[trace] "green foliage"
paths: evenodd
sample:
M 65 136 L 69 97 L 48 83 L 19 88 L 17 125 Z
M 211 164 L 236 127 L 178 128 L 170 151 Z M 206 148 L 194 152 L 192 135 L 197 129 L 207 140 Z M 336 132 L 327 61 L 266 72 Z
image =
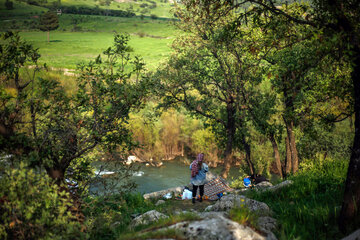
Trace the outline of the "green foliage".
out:
M 81 231 L 81 225 L 76 221 L 68 210 L 72 205 L 72 201 L 67 192 L 61 191 L 59 187 L 53 183 L 47 175 L 43 172 L 38 172 L 28 168 L 22 163 L 18 168 L 14 169 L 7 168 L 1 175 L 0 182 L 0 196 L 1 194 L 0 219 L 1 224 L 0 231 L 0 237 L 4 239 L 83 239 L 86 235 Z
M 89 226 L 90 236 L 91 239 L 114 239 L 114 237 L 120 237 L 129 231 L 129 225 L 132 219 L 131 215 L 144 213 L 154 208 L 154 204 L 148 201 L 145 201 L 141 194 L 131 194 L 119 195 L 113 194 L 115 195 L 104 197 L 102 196 L 93 198 L 91 197 L 85 199 L 84 207 L 83 211 L 87 219 L 87 225 Z
M 50 176 L 56 180 L 58 184 L 64 181 L 65 175 L 78 182 L 89 180 L 92 170 L 88 153 L 96 148 L 120 159 L 117 154 L 128 151 L 133 145 L 130 134 L 127 130 L 126 126 L 130 110 L 140 107 L 146 91 L 145 83 L 142 79 L 143 73 L 142 69 L 141 58 L 136 58 L 132 63 L 128 52 L 132 50 L 127 44 L 129 36 L 121 35 L 116 35 L 114 39 L 115 44 L 104 52 L 104 61 L 100 56 L 90 63 L 80 65 L 74 92 L 66 92 L 64 88 L 56 78 L 47 78 L 29 79 L 24 83 L 20 80 L 19 72 L 29 60 L 36 63 L 38 56 L 37 51 L 27 44 L 22 42 L 17 34 L 8 33 L 4 35 L 7 41 L 3 42 L 1 56 L 5 60 L 1 67 L 1 72 L 6 78 L 7 84 L 15 86 L 14 91 L 5 90 L 6 85 L 2 85 L 2 100 L 5 108 L 0 123 L 8 128 L 9 132 L 2 132 L 2 143 L 8 153 L 14 153 L 19 156 L 23 150 L 31 156 L 30 161 L 33 166 L 37 165 L 45 168 Z M 32 119 L 25 123 L 10 120 L 22 118 Z M 134 83 L 130 79 L 132 74 L 137 75 L 138 81 Z M 129 63 L 134 66 L 133 70 L 124 69 Z M 71 165 L 71 171 L 66 171 Z
M 9 0 L 6 0 L 5 2 L 5 6 L 7 10 L 13 10 L 14 9 L 13 2 Z
M 275 193 L 271 192 L 260 193 L 251 192 L 249 197 L 262 201 L 268 204 L 275 214 L 275 218 L 279 221 L 280 227 L 278 234 L 279 239 L 293 239 L 297 238 L 306 239 L 339 239 L 343 236 L 339 232 L 336 221 L 339 215 L 340 207 L 342 199 L 348 161 L 328 159 L 326 161 L 318 159 L 303 161 L 300 165 L 300 171 L 294 176 L 290 178 L 295 183 Z
M 54 12 L 48 11 L 50 12 L 47 12 L 42 15 L 41 14 L 39 28 L 42 31 L 51 31 L 57 29 L 59 26 L 59 20 L 57 14 Z

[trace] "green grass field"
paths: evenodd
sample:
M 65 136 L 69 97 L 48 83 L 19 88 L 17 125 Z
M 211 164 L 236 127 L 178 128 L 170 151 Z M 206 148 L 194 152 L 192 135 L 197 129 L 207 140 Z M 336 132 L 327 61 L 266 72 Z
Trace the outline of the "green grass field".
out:
M 75 69 L 78 63 L 91 60 L 112 45 L 114 33 L 126 33 L 130 35 L 130 40 L 129 44 L 134 50 L 133 54 L 142 56 L 148 69 L 153 70 L 170 54 L 171 50 L 170 46 L 176 35 L 176 29 L 170 20 L 135 17 L 130 18 L 103 16 L 63 14 L 59 17 L 59 29 L 50 32 L 50 41 L 48 44 L 46 33 L 38 30 L 37 27 L 39 21 L 38 16 L 47 10 L 46 8 L 25 4 L 27 3 L 14 1 L 14 10 L 6 10 L 4 4 L 4 0 L 0 0 L 0 31 L 19 31 L 21 36 L 38 48 L 41 55 L 40 62 L 56 68 L 64 68 Z M 74 1 L 62 1 L 61 4 L 93 6 L 97 2 L 84 0 Z M 143 1 L 139 1 L 112 2 L 112 4 L 137 5 Z M 164 4 L 168 6 L 167 11 L 169 11 L 170 3 L 165 4 L 160 1 L 156 1 L 157 5 Z
M 60 17 L 60 25 L 59 30 L 50 32 L 50 43 L 47 42 L 46 33 L 38 31 L 22 31 L 21 36 L 38 48 L 41 55 L 41 63 L 45 62 L 52 67 L 74 69 L 77 63 L 84 61 L 91 60 L 107 48 L 112 45 L 114 33 L 125 33 L 130 34 L 130 40 L 129 44 L 134 50 L 133 54 L 142 56 L 148 69 L 154 69 L 171 51 L 170 46 L 176 34 L 175 28 L 171 25 L 169 21 L 157 20 L 142 20 L 139 18 L 122 18 L 116 17 L 94 16 L 65 15 Z

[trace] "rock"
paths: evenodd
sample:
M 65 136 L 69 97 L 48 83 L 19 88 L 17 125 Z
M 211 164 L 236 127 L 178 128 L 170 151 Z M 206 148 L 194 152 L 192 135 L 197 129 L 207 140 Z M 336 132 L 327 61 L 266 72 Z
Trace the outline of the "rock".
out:
M 276 219 L 266 216 L 264 217 L 259 217 L 257 222 L 259 227 L 260 228 L 265 230 L 272 231 L 275 229 L 276 229 L 277 223 Z
M 274 229 L 275 231 L 277 224 L 277 223 L 276 219 L 269 217 L 259 217 L 257 222 L 259 230 L 267 235 L 267 239 L 269 240 L 273 240 L 277 239 L 273 232 Z
M 343 240 L 359 240 L 360 238 L 360 229 L 357 230 L 348 236 L 342 239 Z
M 200 218 L 204 219 L 219 218 L 226 218 L 228 217 L 228 213 L 226 212 L 219 212 L 211 211 L 209 212 L 202 212 L 197 214 Z
M 158 212 L 155 210 L 151 210 L 139 216 L 132 220 L 131 226 L 135 227 L 136 226 L 142 224 L 148 224 L 152 222 L 157 221 L 160 219 L 164 218 L 168 218 L 168 216 Z
M 262 181 L 264 182 L 261 182 L 255 185 L 255 188 L 263 188 L 272 187 L 273 186 L 270 182 L 266 181 Z
M 183 192 L 184 187 L 174 187 L 176 188 L 171 188 L 155 192 L 149 193 L 143 195 L 144 199 L 157 198 L 159 198 L 163 196 L 168 193 L 172 193 L 172 195 L 177 195 Z
M 165 203 L 165 201 L 160 199 L 160 201 L 159 199 L 155 205 L 156 206 L 160 205 Z
M 272 191 L 277 191 L 277 190 L 289 185 L 293 184 L 293 181 L 291 180 L 288 180 L 284 181 L 274 186 L 269 187 L 267 190 Z
M 170 229 L 174 228 L 182 233 L 186 239 L 195 240 L 213 240 L 217 239 L 232 240 L 265 240 L 266 238 L 247 226 L 240 225 L 239 223 L 230 220 L 223 217 L 217 218 L 207 218 L 203 220 L 199 221 L 189 222 L 184 222 L 178 223 L 169 227 Z
M 251 199 L 244 197 L 246 196 L 231 194 L 229 194 L 222 197 L 221 200 L 217 201 L 214 205 L 209 206 L 204 210 L 207 211 L 228 211 L 233 208 L 236 207 L 246 207 L 250 209 L 251 211 L 255 211 L 259 213 L 259 214 L 263 216 L 265 215 L 269 215 L 271 212 L 269 207 L 265 203 L 261 202 Z

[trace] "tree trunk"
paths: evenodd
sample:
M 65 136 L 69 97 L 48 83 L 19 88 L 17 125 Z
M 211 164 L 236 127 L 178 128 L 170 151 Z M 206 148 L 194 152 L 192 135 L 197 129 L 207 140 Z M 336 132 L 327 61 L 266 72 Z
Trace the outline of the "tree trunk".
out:
M 46 169 L 49 176 L 54 180 L 56 184 L 60 186 L 60 184 L 64 182 L 65 171 L 62 169 L 58 167 L 51 167 Z
M 288 121 L 287 120 L 285 121 L 286 127 L 288 140 L 289 144 L 289 148 L 291 156 L 291 159 L 292 173 L 296 173 L 298 170 L 298 154 L 296 146 L 295 137 L 295 135 L 293 131 L 294 125 L 293 121 L 292 120 Z
M 227 105 L 227 126 L 226 124 L 227 140 L 226 147 L 224 153 L 224 166 L 222 171 L 221 176 L 226 179 L 227 177 L 232 164 L 232 154 L 233 144 L 235 133 L 236 128 L 235 127 L 235 111 L 236 111 L 232 101 L 230 101 Z
M 270 134 L 269 138 L 273 148 L 274 157 L 277 169 L 281 178 L 283 178 L 282 168 L 281 164 L 280 155 L 277 143 L 273 134 Z
M 286 147 L 286 151 L 285 168 L 285 175 L 287 176 L 291 171 L 292 166 L 291 161 L 292 163 L 291 158 L 291 156 L 290 143 L 288 135 L 287 135 L 285 139 Z
M 354 62 L 354 66 L 353 71 L 351 75 L 353 83 L 354 91 L 354 101 L 355 121 L 354 125 L 355 129 L 355 133 L 351 156 L 348 168 L 344 194 L 342 206 L 339 218 L 339 227 L 341 231 L 345 233 L 350 227 L 355 226 L 360 222 L 359 218 L 360 196 L 360 48 L 356 46 L 355 50 L 355 54 L 356 58 Z
M 251 160 L 251 148 L 249 144 L 247 142 L 244 135 L 243 135 L 242 139 L 242 143 L 244 147 L 246 155 L 246 161 L 248 165 L 250 172 L 251 176 L 253 174 L 255 174 L 255 170 L 254 165 Z
M 296 173 L 298 170 L 298 166 L 299 162 L 298 158 L 298 154 L 295 140 L 294 127 L 293 121 L 291 121 L 290 124 L 290 130 L 289 128 L 290 136 L 290 146 L 292 162 L 292 173 Z

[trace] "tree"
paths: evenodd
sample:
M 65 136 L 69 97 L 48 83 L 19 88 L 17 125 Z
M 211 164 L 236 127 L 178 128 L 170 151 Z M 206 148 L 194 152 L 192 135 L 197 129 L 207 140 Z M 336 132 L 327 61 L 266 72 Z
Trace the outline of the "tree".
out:
M 307 10 L 306 14 L 296 14 L 290 15 L 284 11 L 278 6 L 287 2 L 268 0 L 269 1 L 249 0 L 244 2 L 231 1 L 232 6 L 237 9 L 242 8 L 244 3 L 249 3 L 255 6 L 251 11 L 241 15 L 239 20 L 243 21 L 249 13 L 259 15 L 271 13 L 280 16 L 285 17 L 291 22 L 301 25 L 307 25 L 312 27 L 317 31 L 322 31 L 320 40 L 327 44 L 336 41 L 333 50 L 352 66 L 351 76 L 352 82 L 354 103 L 353 101 L 353 107 L 355 114 L 355 133 L 347 176 L 343 202 L 339 220 L 339 227 L 344 233 L 351 226 L 351 222 L 356 224 L 356 219 L 359 219 L 360 212 L 358 206 L 360 206 L 360 115 L 360 33 L 359 29 L 360 9 L 359 1 L 323 0 L 314 0 L 312 4 L 313 9 L 303 5 Z
M 59 20 L 57 14 L 54 12 L 49 11 L 40 16 L 40 18 L 39 29 L 42 31 L 47 32 L 47 39 L 49 43 L 49 32 L 58 28 L 59 26 Z
M 13 2 L 9 0 L 6 0 L 5 3 L 4 3 L 7 10 L 11 10 L 14 9 Z
M 168 63 L 155 77 L 159 85 L 154 88 L 159 96 L 164 96 L 164 105 L 176 105 L 180 103 L 189 111 L 196 116 L 204 118 L 218 138 L 222 148 L 225 161 L 222 176 L 226 177 L 231 166 L 233 149 L 238 149 L 246 152 L 246 159 L 251 173 L 256 173 L 251 159 L 250 135 L 247 129 L 246 99 L 250 88 L 261 80 L 261 74 L 255 70 L 259 63 L 255 55 L 251 54 L 251 46 L 255 41 L 251 33 L 252 29 L 243 29 L 243 34 L 241 39 L 236 38 L 240 26 L 234 26 L 227 24 L 236 15 L 222 16 L 222 11 L 228 10 L 218 7 L 218 12 L 213 10 L 219 5 L 213 5 L 202 6 L 199 1 L 183 1 L 184 8 L 178 8 L 177 15 L 182 21 L 180 28 L 191 35 L 178 39 L 174 45 L 175 53 Z
M 114 37 L 114 46 L 107 49 L 104 53 L 104 60 L 99 56 L 93 61 L 80 66 L 75 95 L 67 93 L 57 80 L 42 78 L 29 80 L 20 76 L 20 69 L 24 68 L 25 63 L 36 63 L 39 56 L 36 49 L 21 40 L 17 34 L 5 33 L 1 45 L 1 64 L 0 73 L 4 81 L 1 86 L 1 97 L 0 142 L 2 149 L 16 157 L 26 153 L 31 164 L 40 166 L 45 168 L 48 174 L 57 184 L 62 185 L 68 169 L 71 164 L 84 158 L 97 147 L 105 153 L 115 154 L 121 150 L 129 150 L 133 145 L 130 134 L 126 127 L 130 111 L 135 108 L 141 106 L 145 91 L 144 81 L 140 80 L 137 84 L 130 80 L 132 73 L 139 70 L 124 70 L 130 59 L 128 51 L 132 50 L 127 46 L 128 36 L 118 35 Z M 10 91 L 8 86 L 16 86 Z

